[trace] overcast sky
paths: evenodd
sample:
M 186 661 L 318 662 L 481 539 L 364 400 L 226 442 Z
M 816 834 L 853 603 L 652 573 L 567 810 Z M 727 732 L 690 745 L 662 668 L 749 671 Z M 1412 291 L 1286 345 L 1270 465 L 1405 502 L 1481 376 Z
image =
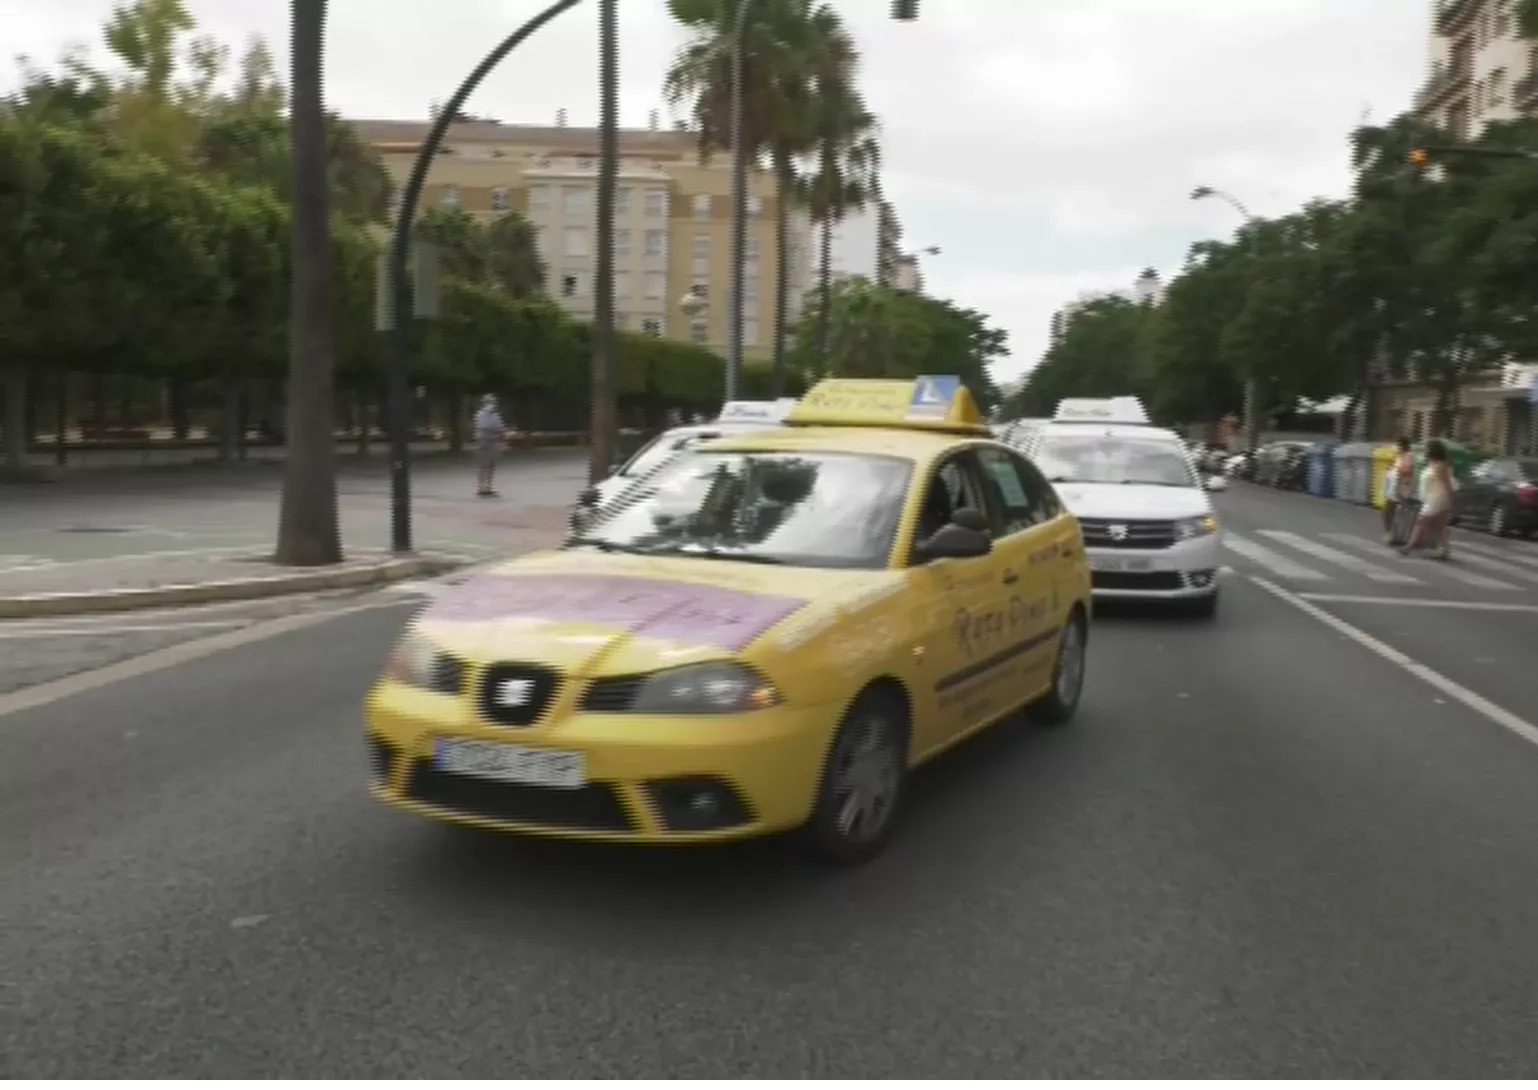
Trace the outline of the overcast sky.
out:
M 999 378 L 1016 377 L 1041 355 L 1052 310 L 1081 292 L 1126 286 L 1145 265 L 1174 271 L 1192 240 L 1232 230 L 1236 214 L 1218 203 L 1192 204 L 1187 195 L 1199 183 L 1227 189 L 1258 214 L 1281 214 L 1314 195 L 1341 193 L 1347 184 L 1345 134 L 1368 110 L 1379 120 L 1404 109 L 1424 73 L 1430 0 L 925 0 L 921 23 L 887 22 L 889 0 L 836 0 L 864 47 L 866 94 L 883 120 L 887 190 L 900 212 L 910 246 L 944 248 L 924 265 L 928 290 L 989 313 L 1011 333 L 1013 356 L 996 368 Z M 331 106 L 353 116 L 423 117 L 431 100 L 444 98 L 493 43 L 538 9 L 543 0 L 331 0 L 328 93 Z M 509 59 L 470 102 L 470 110 L 512 122 L 549 123 L 564 106 L 573 125 L 596 123 L 596 4 L 589 1 L 561 18 Z M 622 122 L 639 127 L 658 106 L 660 78 L 680 39 L 660 0 L 622 0 Z M 96 45 L 109 0 L 0 0 L 9 49 L 48 61 L 72 43 Z M 189 0 L 204 30 L 233 43 L 261 33 L 286 57 L 287 5 L 268 0 Z

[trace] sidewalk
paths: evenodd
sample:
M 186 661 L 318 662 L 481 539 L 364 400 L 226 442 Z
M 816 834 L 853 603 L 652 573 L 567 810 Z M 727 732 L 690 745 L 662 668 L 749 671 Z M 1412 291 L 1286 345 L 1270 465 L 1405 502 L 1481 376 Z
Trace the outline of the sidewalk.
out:
M 579 454 L 506 463 L 498 481 L 504 497 L 488 500 L 473 495 L 473 469 L 455 462 L 437 469 L 419 465 L 413 479 L 413 557 L 390 556 L 389 481 L 380 475 L 348 476 L 339 485 L 339 512 L 347 563 L 327 570 L 280 568 L 271 563 L 281 490 L 280 476 L 245 481 L 209 480 L 194 485 L 136 489 L 65 485 L 32 503 L 0 502 L 0 619 L 173 606 L 362 587 L 429 576 L 457 566 L 554 546 L 566 536 L 571 502 L 585 482 L 585 462 Z

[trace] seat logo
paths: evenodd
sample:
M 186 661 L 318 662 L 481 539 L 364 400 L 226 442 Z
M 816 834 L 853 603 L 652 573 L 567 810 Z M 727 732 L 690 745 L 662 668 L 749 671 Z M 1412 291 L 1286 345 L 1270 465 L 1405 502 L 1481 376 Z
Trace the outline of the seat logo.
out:
M 502 706 L 514 708 L 524 707 L 529 703 L 534 689 L 534 680 L 527 678 L 509 678 L 501 681 L 497 686 L 496 697 L 497 703 Z
M 1128 526 L 1121 524 L 1113 524 L 1108 527 L 1108 532 L 1110 537 L 1115 540 L 1126 540 L 1130 532 Z

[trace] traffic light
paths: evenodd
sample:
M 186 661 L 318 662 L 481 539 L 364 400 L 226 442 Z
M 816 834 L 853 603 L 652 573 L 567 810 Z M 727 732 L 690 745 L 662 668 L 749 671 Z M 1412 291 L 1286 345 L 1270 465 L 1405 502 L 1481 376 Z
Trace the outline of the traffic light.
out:
M 897 21 L 917 21 L 919 14 L 919 0 L 892 0 L 891 11 L 891 18 Z
M 1418 169 L 1422 169 L 1430 165 L 1431 160 L 1429 152 L 1423 148 L 1413 148 L 1409 154 L 1409 161 L 1411 166 Z

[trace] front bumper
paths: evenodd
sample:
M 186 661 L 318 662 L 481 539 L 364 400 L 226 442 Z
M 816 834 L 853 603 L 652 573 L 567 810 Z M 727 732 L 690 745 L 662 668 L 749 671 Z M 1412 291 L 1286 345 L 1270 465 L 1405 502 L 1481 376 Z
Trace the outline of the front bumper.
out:
M 396 808 L 440 820 L 529 835 L 637 843 L 698 843 L 744 839 L 796 827 L 809 818 L 826 751 L 843 707 L 773 709 L 730 717 L 659 717 L 625 714 L 577 714 L 528 729 L 481 725 L 467 701 L 382 681 L 369 695 L 365 709 L 373 795 Z M 562 788 L 507 783 L 441 771 L 433 758 L 435 740 L 443 736 L 583 754 L 586 785 Z
M 1221 563 L 1220 533 L 1180 541 L 1164 549 L 1139 549 L 1091 547 L 1086 548 L 1091 568 L 1093 593 L 1096 599 L 1171 600 L 1197 599 L 1217 593 Z

